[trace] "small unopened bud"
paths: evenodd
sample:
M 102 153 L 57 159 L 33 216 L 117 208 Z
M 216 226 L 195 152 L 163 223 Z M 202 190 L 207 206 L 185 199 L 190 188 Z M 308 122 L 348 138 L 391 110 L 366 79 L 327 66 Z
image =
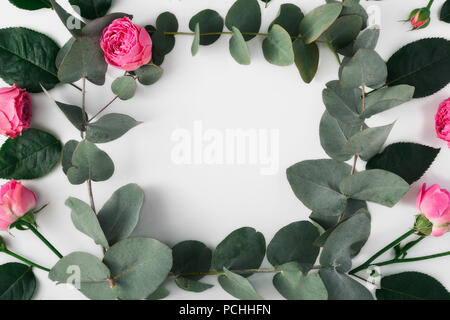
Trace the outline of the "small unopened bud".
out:
M 420 236 L 428 236 L 432 233 L 433 225 L 431 221 L 429 221 L 425 215 L 421 214 L 416 216 L 416 222 L 415 220 L 414 230 L 416 230 Z
M 413 30 L 423 29 L 424 28 L 428 26 L 431 20 L 430 16 L 431 14 L 429 8 L 425 7 L 425 8 L 416 9 L 412 11 L 409 17 L 409 22 L 411 23 L 412 29 Z

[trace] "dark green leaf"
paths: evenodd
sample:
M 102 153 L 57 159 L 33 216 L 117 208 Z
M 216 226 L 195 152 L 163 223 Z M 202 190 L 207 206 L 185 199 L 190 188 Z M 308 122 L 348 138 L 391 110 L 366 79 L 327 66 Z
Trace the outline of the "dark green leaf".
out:
M 178 22 L 176 16 L 169 12 L 164 12 L 158 16 L 156 23 L 156 31 L 151 34 L 153 45 L 153 53 L 162 57 L 166 55 L 171 52 L 174 47 L 175 43 L 175 35 L 164 35 L 165 32 L 178 32 Z
M 30 266 L 19 263 L 7 263 L 0 266 L 0 300 L 31 300 L 35 292 L 36 288 L 36 280 L 34 275 Z
M 266 249 L 266 245 L 264 237 L 261 233 L 250 227 L 245 227 L 234 231 L 229 235 L 218 245 L 213 254 L 212 263 L 213 268 L 221 272 L 225 268 L 232 270 L 254 269 L 259 268 L 265 256 Z M 247 274 L 244 276 L 248 276 L 251 274 Z
M 222 17 L 214 10 L 207 9 L 198 13 L 190 19 L 189 26 L 190 30 L 194 32 L 196 24 L 199 23 L 201 32 L 204 33 L 219 33 L 223 31 L 224 21 Z M 210 45 L 216 41 L 220 38 L 220 34 L 213 34 L 211 35 L 204 35 L 200 36 L 200 45 Z
M 440 20 L 445 22 L 450 23 L 450 0 L 447 0 L 442 7 L 440 13 Z
M 204 276 L 200 275 L 190 275 L 190 273 L 208 272 L 211 266 L 212 252 L 208 247 L 201 242 L 197 241 L 184 241 L 179 243 L 172 248 L 173 256 L 173 262 L 172 273 L 176 275 L 182 275 L 184 279 L 199 280 Z
M 94 143 L 106 143 L 114 140 L 119 138 L 136 126 L 141 123 L 129 116 L 121 114 L 112 113 L 106 115 L 101 118 L 96 122 L 88 124 L 86 132 L 86 136 L 88 140 Z
M 81 141 L 74 151 L 72 159 L 72 167 L 68 169 L 67 174 L 70 183 L 78 185 L 83 183 L 89 179 L 96 181 L 104 181 L 110 178 L 114 172 L 114 165 L 110 157 L 104 152 L 98 148 L 92 143 L 88 141 Z
M 417 272 L 404 272 L 401 273 L 383 277 L 380 284 L 381 288 L 376 290 L 376 297 L 380 300 L 450 300 L 450 295 L 446 288 L 438 281 L 429 275 Z
M 250 64 L 250 55 L 248 47 L 243 36 L 240 31 L 236 27 L 232 27 L 233 36 L 230 38 L 229 43 L 229 47 L 230 53 L 232 56 L 239 64 L 248 65 Z
M 419 98 L 431 95 L 443 88 L 450 82 L 450 73 L 442 70 L 450 70 L 450 41 L 442 38 L 433 38 L 431 39 L 423 39 L 409 44 L 403 47 L 392 56 L 387 62 L 388 72 L 387 85 L 392 86 L 402 84 L 407 84 L 416 88 L 414 98 Z
M 348 15 L 339 18 L 335 21 L 323 35 L 323 37 L 335 50 L 339 50 L 344 48 L 353 42 L 356 38 L 360 32 L 362 25 L 362 18 L 356 15 Z
M 286 3 L 281 5 L 277 16 L 270 26 L 271 27 L 276 24 L 280 25 L 284 29 L 289 33 L 291 37 L 297 37 L 299 34 L 299 26 L 301 22 L 304 17 L 304 15 L 299 7 L 293 4 Z
M 319 248 L 313 244 L 319 235 L 318 229 L 311 223 L 307 221 L 300 221 L 292 223 L 278 231 L 268 246 L 267 251 L 267 257 L 269 262 L 274 266 L 278 266 L 290 262 L 296 262 L 302 265 L 309 265 L 312 267 L 316 260 L 319 252 Z
M 62 165 L 64 173 L 67 174 L 67 172 L 72 166 L 72 160 L 73 154 L 79 142 L 75 140 L 69 140 L 64 146 L 62 154 Z
M 374 169 L 356 173 L 344 179 L 340 186 L 342 193 L 354 199 L 369 201 L 381 204 L 392 208 L 409 190 L 409 184 L 400 177 L 390 172 L 378 169 Z
M 194 280 L 182 277 L 176 277 L 175 282 L 179 288 L 180 288 L 187 291 L 199 293 L 207 290 L 213 287 L 213 285 L 208 284 Z
M 263 40 L 263 45 L 262 45 L 264 56 L 266 60 L 273 64 L 280 66 L 286 66 L 291 65 L 294 61 L 294 53 L 292 45 L 292 41 L 289 33 L 280 26 L 276 24 L 270 28 L 268 36 Z
M 253 287 L 249 280 L 240 275 L 234 273 L 230 271 L 226 268 L 224 268 L 225 275 L 220 276 L 218 280 L 223 289 L 236 298 L 242 300 L 262 300 L 262 299 Z
M 111 6 L 112 0 L 69 0 L 70 4 L 74 6 L 78 6 L 81 10 L 80 15 L 87 19 L 93 19 L 98 18 L 103 16 L 107 13 Z
M 363 22 L 361 29 L 363 29 L 367 27 L 368 14 L 364 8 L 359 4 L 360 0 L 347 0 L 343 1 L 343 8 L 340 16 L 356 15 L 360 16 Z
M 54 136 L 47 132 L 36 129 L 28 129 L 19 136 L 14 139 L 8 139 L 2 146 L 0 150 L 0 177 L 4 179 L 14 179 L 18 180 L 39 178 L 44 176 L 53 170 L 60 161 L 62 148 L 61 142 Z
M 354 280 L 348 276 L 335 270 L 329 269 L 321 269 L 319 272 L 320 276 L 324 283 L 328 292 L 328 296 L 329 300 L 372 300 L 374 299 L 370 291 L 364 286 L 358 282 Z
M 163 73 L 163 71 L 160 67 L 156 65 L 151 64 L 149 65 L 145 65 L 136 70 L 135 73 L 139 82 L 144 85 L 151 85 L 157 82 L 161 77 Z
M 384 149 L 384 151 L 370 159 L 366 165 L 366 169 L 381 169 L 392 172 L 401 177 L 410 184 L 420 179 L 422 175 L 426 172 L 438 154 L 440 150 L 428 146 L 412 143 L 396 143 L 388 146 Z
M 137 184 L 128 184 L 116 190 L 110 199 L 109 199 L 98 213 L 98 219 L 102 229 L 109 243 L 113 244 L 130 236 L 137 225 L 144 200 L 144 192 Z
M 227 14 L 225 21 L 225 24 L 230 31 L 233 31 L 233 26 L 239 30 L 243 33 L 255 33 L 259 32 L 261 25 L 261 11 L 260 6 L 257 0 L 237 0 L 233 5 Z M 244 34 L 245 41 L 249 41 L 255 37 L 255 35 Z
M 317 223 L 326 230 L 328 230 L 336 226 L 339 220 L 339 216 L 330 216 L 322 215 L 315 212 L 310 214 L 310 219 Z M 359 200 L 349 199 L 345 210 L 342 215 L 341 221 L 351 216 L 361 209 L 365 209 L 367 212 L 367 206 L 366 202 Z M 316 244 L 323 246 L 323 242 L 321 245 L 316 239 Z
M 304 43 L 303 39 L 298 39 L 293 42 L 293 47 L 295 58 L 295 63 L 298 70 L 302 78 L 305 83 L 310 83 L 313 79 L 317 71 L 319 62 L 319 51 L 318 47 L 316 43 L 306 44 Z
M 338 17 L 342 9 L 342 4 L 338 3 L 329 3 L 316 8 L 305 16 L 300 24 L 300 33 L 303 37 L 306 44 L 310 44 L 319 38 L 333 23 Z
M 31 92 L 42 92 L 41 85 L 48 89 L 52 89 L 55 85 L 59 83 L 55 61 L 60 47 L 51 39 L 45 35 L 25 28 L 6 28 L 0 30 L 0 77 L 6 82 L 11 85 L 15 83 L 22 88 L 24 88 Z
M 144 299 L 157 290 L 167 277 L 172 266 L 172 256 L 170 248 L 157 240 L 146 238 L 132 238 L 120 241 L 109 249 L 104 257 L 103 262 L 110 268 L 112 277 L 115 279 L 115 286 L 114 291 L 120 299 L 135 300 Z
M 71 209 L 71 218 L 74 225 L 79 231 L 85 234 L 94 240 L 96 244 L 100 245 L 105 248 L 109 248 L 109 245 L 104 233 L 103 232 L 99 222 L 95 213 L 89 205 L 82 201 L 78 199 L 70 197 L 66 200 L 65 205 Z
M 27 10 L 36 10 L 44 8 L 50 8 L 52 7 L 49 1 L 47 0 L 9 0 L 9 2 L 16 6 L 16 7 Z
M 166 298 L 171 293 L 167 289 L 161 286 L 149 296 L 145 299 L 148 300 L 160 300 Z
M 288 180 L 295 194 L 303 204 L 312 210 L 324 214 L 338 216 L 344 211 L 347 201 L 347 197 L 342 194 L 339 190 L 339 185 L 344 178 L 350 175 L 351 171 L 351 167 L 347 164 L 333 160 L 325 159 L 323 160 L 309 160 L 298 163 L 287 169 L 287 174 Z

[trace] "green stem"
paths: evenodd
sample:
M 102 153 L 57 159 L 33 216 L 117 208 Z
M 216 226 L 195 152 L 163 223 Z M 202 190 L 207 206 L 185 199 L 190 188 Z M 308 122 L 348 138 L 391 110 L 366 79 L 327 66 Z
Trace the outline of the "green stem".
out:
M 433 4 L 434 0 L 430 0 L 427 6 L 427 9 L 430 9 Z
M 21 224 L 25 226 L 35 234 L 51 251 L 59 258 L 63 258 L 63 256 L 47 239 L 31 224 L 27 222 L 22 220 L 21 223 Z
M 360 271 L 368 268 L 372 263 L 374 261 L 379 257 L 392 248 L 416 232 L 413 228 L 392 242 L 376 253 L 371 257 L 364 263 L 358 267 L 350 271 L 349 274 L 354 274 Z
M 383 266 L 400 263 L 406 263 L 419 261 L 433 259 L 450 255 L 450 251 L 448 251 L 442 253 L 424 256 L 412 258 L 400 259 L 394 259 L 386 261 L 380 263 L 372 264 L 375 266 Z
M 42 270 L 49 272 L 51 270 L 29 260 L 17 254 L 6 249 L 5 250 L 1 251 L 27 264 L 28 265 L 33 266 Z

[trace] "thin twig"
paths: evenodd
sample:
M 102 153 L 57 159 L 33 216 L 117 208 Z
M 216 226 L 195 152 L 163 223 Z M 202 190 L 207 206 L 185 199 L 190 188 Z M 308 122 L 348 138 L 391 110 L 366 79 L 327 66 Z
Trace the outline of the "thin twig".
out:
M 119 95 L 116 95 L 108 104 L 101 109 L 93 116 L 87 121 L 90 122 L 94 119 L 104 111 L 111 105 L 112 105 L 113 102 L 119 98 Z

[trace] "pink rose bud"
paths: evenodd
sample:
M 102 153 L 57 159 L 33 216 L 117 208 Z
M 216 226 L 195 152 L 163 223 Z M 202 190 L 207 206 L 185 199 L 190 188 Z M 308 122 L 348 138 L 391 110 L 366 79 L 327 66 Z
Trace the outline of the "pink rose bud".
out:
M 21 183 L 14 180 L 12 180 L 1 186 L 0 193 L 0 231 L 6 231 L 10 226 L 14 222 L 32 210 L 36 208 L 37 199 L 34 193 L 28 189 L 24 187 Z
M 103 32 L 101 39 L 101 47 L 104 52 L 106 61 L 109 64 L 120 69 L 128 71 L 134 71 L 140 67 L 150 62 L 152 55 L 152 41 L 148 32 L 142 27 L 136 25 L 127 17 L 114 20 Z
M 21 135 L 22 131 L 28 129 L 32 118 L 32 105 L 29 93 L 24 89 L 19 88 L 16 84 L 9 88 L 0 88 L 0 134 L 8 136 L 14 139 L 17 135 Z
M 413 10 L 410 15 L 409 20 L 411 24 L 413 30 L 423 29 L 424 28 L 428 26 L 431 20 L 430 17 L 431 14 L 429 8 L 425 7 L 426 8 L 417 9 Z
M 441 236 L 445 233 L 450 231 L 450 194 L 446 189 L 441 189 L 439 185 L 436 184 L 427 189 L 425 183 L 418 195 L 416 202 L 417 206 L 422 214 L 426 217 L 432 225 L 431 234 L 437 237 Z M 422 221 L 423 226 L 423 218 Z
M 450 146 L 450 98 L 448 98 L 441 103 L 435 116 L 435 127 L 437 135 L 437 137 L 448 142 L 449 148 Z

